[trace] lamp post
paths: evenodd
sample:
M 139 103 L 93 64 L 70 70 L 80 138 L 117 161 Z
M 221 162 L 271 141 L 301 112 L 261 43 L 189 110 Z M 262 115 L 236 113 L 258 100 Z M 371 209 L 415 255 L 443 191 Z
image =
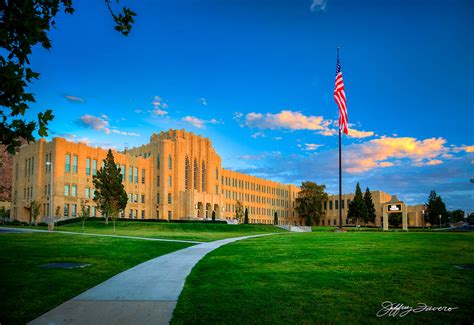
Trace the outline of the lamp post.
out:
M 53 162 L 49 161 L 45 163 L 47 164 L 45 165 L 50 166 L 50 184 L 49 203 L 49 215 L 50 213 L 49 219 L 48 230 L 54 230 L 54 226 L 53 207 L 53 192 L 54 194 L 53 187 Z
M 422 217 L 423 221 L 422 219 L 423 226 L 423 230 L 425 227 L 425 210 L 422 210 Z
M 441 228 L 441 213 L 439 216 L 439 228 Z

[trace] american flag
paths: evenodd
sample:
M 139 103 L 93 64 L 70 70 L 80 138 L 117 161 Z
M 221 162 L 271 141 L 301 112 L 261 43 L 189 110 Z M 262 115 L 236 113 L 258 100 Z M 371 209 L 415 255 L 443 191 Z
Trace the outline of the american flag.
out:
M 337 60 L 336 75 L 335 79 L 334 98 L 339 108 L 339 129 L 347 135 L 348 133 L 348 120 L 346 103 L 346 99 L 342 74 L 341 67 L 339 59 L 339 54 Z

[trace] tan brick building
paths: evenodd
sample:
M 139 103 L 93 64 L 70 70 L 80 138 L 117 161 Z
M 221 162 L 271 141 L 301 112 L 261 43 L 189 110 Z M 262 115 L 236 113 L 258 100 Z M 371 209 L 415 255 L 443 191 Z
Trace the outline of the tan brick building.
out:
M 275 211 L 281 223 L 288 223 L 295 218 L 294 204 L 298 188 L 293 185 L 287 185 L 221 168 L 221 159 L 213 148 L 210 140 L 183 130 L 170 130 L 151 136 L 149 144 L 119 152 L 113 152 L 116 163 L 121 167 L 124 178 L 123 183 L 129 199 L 126 209 L 120 214 L 120 218 L 143 219 L 198 219 L 210 218 L 214 210 L 218 219 L 234 219 L 237 199 L 248 209 L 250 222 L 272 224 Z M 15 157 L 13 163 L 13 178 L 11 218 L 28 222 L 30 218 L 31 201 L 35 201 L 41 205 L 38 221 L 45 221 L 49 213 L 51 180 L 53 176 L 53 215 L 58 208 L 62 219 L 77 217 L 82 205 L 91 206 L 91 216 L 101 216 L 93 201 L 93 176 L 100 167 L 107 153 L 105 149 L 91 147 L 83 143 L 69 142 L 62 138 L 54 138 L 50 143 L 40 139 L 37 143 L 23 146 Z

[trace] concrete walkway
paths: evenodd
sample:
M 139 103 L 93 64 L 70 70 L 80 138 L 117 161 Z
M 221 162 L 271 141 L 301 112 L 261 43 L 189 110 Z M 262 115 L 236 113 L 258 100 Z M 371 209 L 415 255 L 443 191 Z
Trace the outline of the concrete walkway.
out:
M 224 239 L 212 242 L 199 244 L 147 261 L 121 273 L 90 289 L 30 322 L 32 324 L 168 324 L 172 318 L 172 314 L 187 277 L 197 262 L 210 252 L 226 244 L 245 239 L 273 234 L 258 235 Z
M 26 228 L 1 227 L 0 227 L 0 232 L 29 232 L 27 233 L 35 232 L 52 233 L 56 233 L 74 235 L 96 236 L 103 237 L 123 238 L 130 239 L 146 240 L 153 241 L 176 242 L 186 243 L 199 244 L 203 242 L 197 241 L 172 239 L 149 238 L 147 237 L 129 236 L 113 235 L 105 234 L 100 234 L 81 232 L 77 232 L 59 231 L 55 230 L 53 231 L 36 229 Z M 14 229 L 16 231 L 6 231 Z

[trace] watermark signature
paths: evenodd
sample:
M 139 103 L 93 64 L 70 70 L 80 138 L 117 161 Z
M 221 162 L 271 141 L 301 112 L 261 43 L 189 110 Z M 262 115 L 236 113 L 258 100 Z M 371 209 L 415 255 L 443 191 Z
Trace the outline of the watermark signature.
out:
M 404 317 L 410 313 L 433 312 L 452 312 L 460 307 L 435 306 L 430 306 L 424 303 L 419 303 L 414 307 L 405 305 L 400 303 L 396 303 L 388 301 L 384 301 L 381 305 L 382 307 L 376 314 L 377 317 L 382 317 L 386 316 L 391 317 Z

